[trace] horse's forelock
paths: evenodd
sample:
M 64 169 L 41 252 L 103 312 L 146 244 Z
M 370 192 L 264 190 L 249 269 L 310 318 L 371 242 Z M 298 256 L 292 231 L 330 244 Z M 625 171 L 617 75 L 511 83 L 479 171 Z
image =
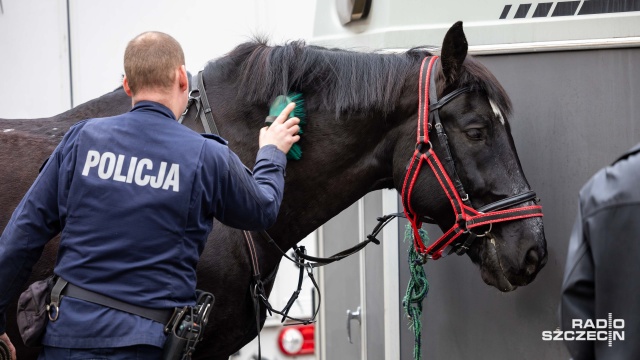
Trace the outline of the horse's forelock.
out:
M 438 71 L 438 93 L 445 94 L 459 88 L 468 87 L 473 91 L 478 91 L 486 94 L 490 102 L 497 107 L 505 118 L 511 114 L 512 107 L 511 102 L 506 92 L 492 73 L 483 65 L 476 60 L 471 56 L 467 56 L 463 64 L 463 70 L 460 75 L 453 84 L 446 84 L 442 71 Z
M 463 65 L 464 69 L 459 80 L 460 86 L 469 86 L 473 89 L 482 91 L 487 94 L 488 98 L 495 103 L 503 114 L 504 117 L 508 117 L 511 113 L 512 109 L 512 105 L 507 93 L 495 77 L 486 67 L 470 56 L 467 56 Z

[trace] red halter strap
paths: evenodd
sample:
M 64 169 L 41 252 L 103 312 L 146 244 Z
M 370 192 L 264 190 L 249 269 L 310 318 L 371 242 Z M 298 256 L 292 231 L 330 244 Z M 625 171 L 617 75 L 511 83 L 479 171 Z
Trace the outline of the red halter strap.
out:
M 499 222 L 503 222 L 543 216 L 541 205 L 536 205 L 513 208 L 508 208 L 535 199 L 535 193 L 531 191 L 510 197 L 485 206 L 481 209 L 494 209 L 484 212 L 474 209 L 468 200 L 468 196 L 461 197 L 460 192 L 464 193 L 461 183 L 457 177 L 453 163 L 449 159 L 449 170 L 455 178 L 455 185 L 447 171 L 434 151 L 429 139 L 429 131 L 432 127 L 430 121 L 430 104 L 432 116 L 435 120 L 440 142 L 449 155 L 448 145 L 437 113 L 440 108 L 460 94 L 471 90 L 467 88 L 461 88 L 449 94 L 438 101 L 435 91 L 435 79 L 432 75 L 432 71 L 437 60 L 437 56 L 424 58 L 421 66 L 419 86 L 419 103 L 416 148 L 410 160 L 403 184 L 401 195 L 405 216 L 411 224 L 414 234 L 414 246 L 417 252 L 435 260 L 443 256 L 446 249 L 450 247 L 461 255 L 466 251 L 471 243 L 478 235 L 471 230 L 478 227 Z M 428 246 L 423 243 L 418 231 L 422 224 L 419 216 L 414 210 L 411 203 L 411 195 L 420 172 L 425 162 L 432 171 L 450 202 L 456 221 L 454 225 L 437 240 Z M 460 235 L 467 235 L 467 240 L 463 242 Z

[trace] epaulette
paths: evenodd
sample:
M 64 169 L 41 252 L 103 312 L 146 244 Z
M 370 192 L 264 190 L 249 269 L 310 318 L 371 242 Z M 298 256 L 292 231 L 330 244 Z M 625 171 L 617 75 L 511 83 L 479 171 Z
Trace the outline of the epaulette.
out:
M 214 134 L 202 133 L 200 135 L 208 139 L 214 140 L 224 145 L 228 145 L 228 141 L 219 136 Z

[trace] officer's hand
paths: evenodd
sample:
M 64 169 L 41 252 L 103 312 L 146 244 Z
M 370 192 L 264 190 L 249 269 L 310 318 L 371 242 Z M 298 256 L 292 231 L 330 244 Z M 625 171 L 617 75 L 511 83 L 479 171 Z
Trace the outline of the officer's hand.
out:
M 7 334 L 5 333 L 1 335 L 0 336 L 0 341 L 4 342 L 8 347 L 10 351 L 11 356 L 11 360 L 16 360 L 17 358 L 16 352 L 15 348 L 11 342 Z
M 289 115 L 295 107 L 295 103 L 290 103 L 287 106 L 270 126 L 261 129 L 259 140 L 259 147 L 271 144 L 276 145 L 277 148 L 286 154 L 290 149 L 292 145 L 300 139 L 298 133 L 300 129 L 299 124 L 300 120 L 296 118 L 287 119 Z

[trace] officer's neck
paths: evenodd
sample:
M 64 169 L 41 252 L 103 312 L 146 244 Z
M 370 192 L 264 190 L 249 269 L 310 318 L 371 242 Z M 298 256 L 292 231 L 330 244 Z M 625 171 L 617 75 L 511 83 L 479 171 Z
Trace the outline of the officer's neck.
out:
M 132 96 L 132 106 L 135 106 L 138 102 L 143 101 L 150 101 L 159 103 L 165 106 L 170 109 L 173 113 L 176 119 L 179 117 L 183 109 L 181 109 L 176 98 L 171 94 L 161 92 L 153 91 L 141 91 Z

